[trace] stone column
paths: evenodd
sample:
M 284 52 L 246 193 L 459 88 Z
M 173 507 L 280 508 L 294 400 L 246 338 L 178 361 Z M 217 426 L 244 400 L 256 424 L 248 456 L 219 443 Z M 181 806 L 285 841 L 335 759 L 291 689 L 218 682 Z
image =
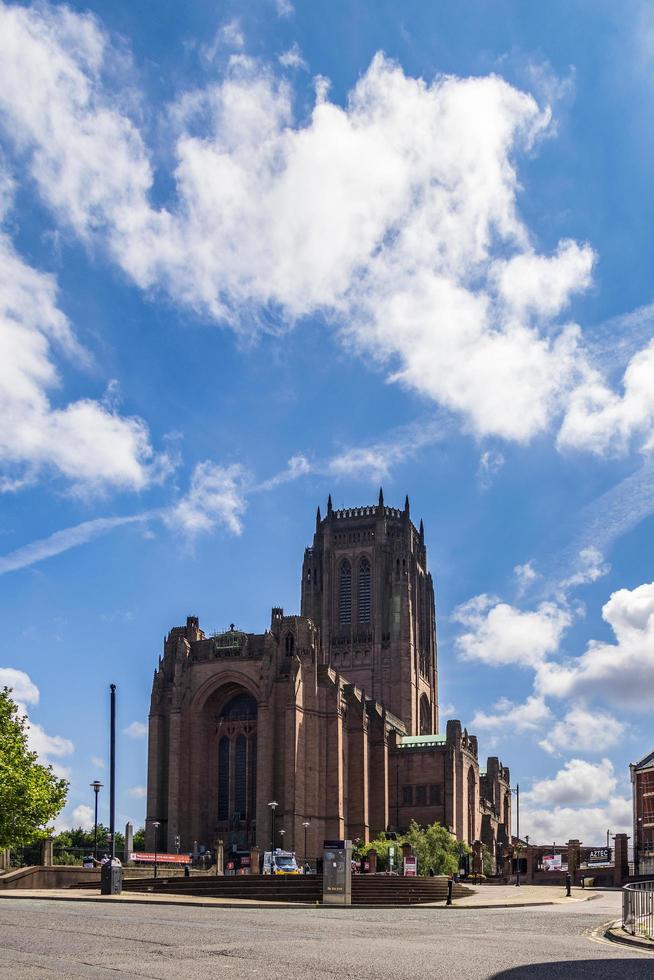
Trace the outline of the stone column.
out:
M 10 869 L 10 849 L 0 849 L 0 870 L 5 871 Z
M 615 887 L 621 887 L 629 876 L 628 855 L 628 834 L 621 833 L 614 836 L 614 863 L 613 882 Z
M 374 848 L 368 851 L 368 852 L 364 860 L 369 861 L 369 874 L 375 874 L 377 870 L 377 852 Z
M 575 883 L 575 877 L 579 869 L 580 863 L 580 841 L 576 839 L 569 840 L 567 845 L 568 849 L 568 871 L 571 875 L 573 884 Z
M 53 855 L 53 842 L 52 838 L 47 838 L 41 841 L 40 862 L 41 866 L 51 866 L 54 864 Z
M 473 873 L 483 873 L 483 843 L 479 840 L 474 840 L 472 843 L 472 867 Z
M 216 839 L 214 842 L 214 847 L 216 858 L 216 875 L 224 875 L 224 845 L 222 839 Z
M 125 828 L 125 841 L 123 863 L 126 865 L 134 863 L 130 859 L 130 855 L 133 851 L 133 826 L 131 822 L 127 822 Z
M 532 845 L 528 845 L 525 850 L 525 854 L 527 866 L 526 877 L 527 882 L 533 883 L 535 879 L 536 850 Z
M 259 875 L 260 849 L 257 847 L 255 847 L 250 849 L 250 875 Z

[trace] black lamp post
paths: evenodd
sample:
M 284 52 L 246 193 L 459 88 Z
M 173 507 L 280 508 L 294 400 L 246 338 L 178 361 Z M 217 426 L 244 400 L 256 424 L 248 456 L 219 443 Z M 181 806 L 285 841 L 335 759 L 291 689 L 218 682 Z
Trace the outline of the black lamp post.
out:
M 281 840 L 281 848 L 283 851 L 285 830 L 284 828 L 280 828 L 279 832 Z
M 157 844 L 158 830 L 160 826 L 160 822 L 155 820 L 156 821 L 152 821 L 152 825 L 155 831 L 154 836 L 154 870 L 153 877 L 157 879 Z
M 305 871 L 306 873 L 307 861 L 307 830 L 310 825 L 310 821 L 304 821 L 302 825 L 304 829 L 304 859 Z
M 268 804 L 271 809 L 271 853 L 274 853 L 275 847 L 275 811 L 278 804 L 275 800 L 268 803 Z
M 95 796 L 94 817 L 94 846 L 93 855 L 95 860 L 98 860 L 97 836 L 98 820 L 98 794 L 103 785 L 100 781 L 96 779 L 89 785 L 94 791 Z

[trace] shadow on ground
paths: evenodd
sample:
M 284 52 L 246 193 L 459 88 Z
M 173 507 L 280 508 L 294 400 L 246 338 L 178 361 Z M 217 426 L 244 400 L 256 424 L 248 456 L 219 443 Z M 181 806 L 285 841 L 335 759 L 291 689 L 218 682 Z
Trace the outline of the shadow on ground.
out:
M 647 955 L 632 957 L 634 958 L 614 958 L 606 960 L 567 960 L 520 966 L 493 974 L 488 980 L 550 980 L 556 977 L 577 979 L 578 978 L 594 978 L 594 980 L 631 980 L 631 978 L 647 978 L 651 980 L 654 976 L 654 960 Z

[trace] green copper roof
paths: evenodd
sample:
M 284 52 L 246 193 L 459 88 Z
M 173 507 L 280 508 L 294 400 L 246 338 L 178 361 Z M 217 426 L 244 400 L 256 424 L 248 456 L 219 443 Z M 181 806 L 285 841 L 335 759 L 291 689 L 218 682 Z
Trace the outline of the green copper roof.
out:
M 412 748 L 434 746 L 446 744 L 446 736 L 438 734 L 426 734 L 424 735 L 406 736 L 399 738 L 398 745 L 399 748 Z

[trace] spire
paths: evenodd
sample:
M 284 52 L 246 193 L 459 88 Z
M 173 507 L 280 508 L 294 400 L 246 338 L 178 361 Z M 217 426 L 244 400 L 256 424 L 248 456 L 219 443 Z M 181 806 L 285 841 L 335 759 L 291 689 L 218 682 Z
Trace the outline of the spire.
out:
M 424 526 L 422 518 L 421 517 L 419 529 L 419 534 L 421 543 L 424 543 Z
M 407 494 L 405 498 L 405 502 L 404 509 L 405 513 L 408 514 L 410 509 L 409 499 L 408 494 Z
M 331 495 L 330 493 L 328 497 L 327 509 L 327 513 L 329 516 L 332 512 L 332 500 Z
M 381 486 L 380 485 L 379 497 L 378 506 L 383 509 L 384 503 L 383 490 Z
M 320 508 L 318 505 L 317 509 L 316 520 L 316 530 L 319 530 L 320 525 L 321 521 L 321 515 Z

